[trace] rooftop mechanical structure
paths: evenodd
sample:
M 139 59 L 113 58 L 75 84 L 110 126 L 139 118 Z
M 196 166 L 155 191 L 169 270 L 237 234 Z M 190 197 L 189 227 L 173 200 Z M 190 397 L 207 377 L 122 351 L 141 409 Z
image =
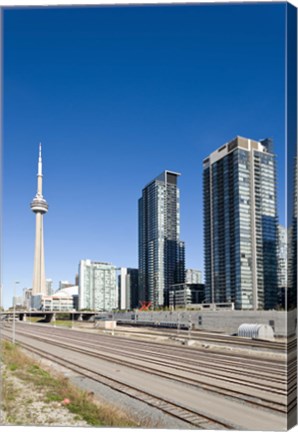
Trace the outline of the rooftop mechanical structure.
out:
M 32 296 L 37 295 L 47 295 L 46 285 L 45 270 L 44 251 L 43 228 L 43 216 L 48 210 L 48 205 L 42 194 L 42 181 L 43 177 L 42 172 L 42 151 L 41 144 L 39 144 L 38 172 L 37 175 L 37 192 L 31 204 L 31 210 L 35 213 L 36 217 L 36 226 L 35 245 L 34 266 L 33 279 L 32 292 Z

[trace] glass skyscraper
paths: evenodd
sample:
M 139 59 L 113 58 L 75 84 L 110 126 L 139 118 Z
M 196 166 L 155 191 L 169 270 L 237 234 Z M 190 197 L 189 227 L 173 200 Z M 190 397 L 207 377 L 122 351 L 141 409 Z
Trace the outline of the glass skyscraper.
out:
M 277 225 L 276 168 L 275 156 L 272 151 L 272 139 L 267 139 L 260 142 L 236 136 L 234 140 L 222 146 L 203 161 L 204 217 L 205 269 L 206 293 L 206 301 L 210 303 L 227 302 L 235 302 L 235 309 L 271 309 L 277 305 L 277 244 L 278 240 Z
M 131 310 L 139 306 L 138 301 L 138 269 L 121 267 L 120 271 L 120 275 L 118 276 L 119 296 L 119 310 Z
M 289 201 L 288 206 L 290 211 L 288 213 L 289 224 L 288 229 L 288 240 L 287 244 L 288 252 L 287 259 L 288 257 L 287 282 L 286 309 L 289 310 L 297 308 L 297 223 L 298 201 L 298 170 L 297 166 L 298 160 L 295 156 L 293 167 L 289 163 L 288 181 L 289 189 L 288 198 Z
M 142 196 L 139 200 L 139 301 L 151 302 L 154 308 L 169 305 L 169 287 L 175 283 L 184 282 L 185 264 L 184 249 L 184 242 L 180 241 L 180 215 L 179 192 L 177 185 L 177 179 L 180 174 L 169 171 L 165 171 L 148 184 L 142 191 Z

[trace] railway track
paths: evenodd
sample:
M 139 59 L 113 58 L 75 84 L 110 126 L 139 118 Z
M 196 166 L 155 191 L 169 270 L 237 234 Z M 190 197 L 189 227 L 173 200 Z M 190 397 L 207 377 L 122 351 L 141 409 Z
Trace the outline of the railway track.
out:
M 234 375 L 238 383 L 242 383 L 253 387 L 258 380 L 270 380 L 270 382 L 276 384 L 277 389 L 270 387 L 270 391 L 278 392 L 278 388 L 283 391 L 286 385 L 286 369 L 278 370 L 276 367 L 274 377 L 272 377 L 272 369 L 267 367 L 266 370 L 259 374 L 253 366 L 246 372 L 235 362 L 225 364 L 221 358 L 217 363 L 212 358 L 213 364 L 210 364 L 210 355 L 208 355 L 207 360 L 202 360 L 198 358 L 193 358 L 185 359 L 183 356 L 184 352 L 179 355 L 168 354 L 163 350 L 152 349 L 148 350 L 133 348 L 133 352 L 129 351 L 124 351 L 125 348 L 131 348 L 130 343 L 119 347 L 111 346 L 111 338 L 107 337 L 103 340 L 96 340 L 95 337 L 89 341 L 84 338 L 84 340 L 77 335 L 67 333 L 67 342 L 80 343 L 80 349 L 95 349 L 99 341 L 100 343 L 100 351 L 104 350 L 106 355 L 109 353 L 110 357 L 124 354 L 127 359 L 140 360 L 145 360 L 152 364 L 168 366 L 177 370 L 185 371 L 210 377 L 222 377 L 223 371 Z M 55 343 L 59 340 L 63 343 L 65 336 L 61 335 L 55 334 Z M 29 332 L 19 332 L 27 336 Z M 162 360 L 159 358 L 162 354 Z M 50 331 L 48 334 L 51 337 Z
M 113 340 L 120 342 L 122 347 L 133 348 L 134 353 L 150 353 L 163 354 L 169 357 L 178 358 L 184 362 L 197 362 L 201 359 L 212 359 L 213 364 L 229 366 L 240 369 L 242 372 L 244 366 L 248 371 L 269 373 L 271 377 L 273 371 L 275 375 L 283 375 L 286 371 L 286 356 L 278 359 L 270 358 L 261 358 L 251 353 L 247 354 L 231 351 L 225 352 L 214 350 L 212 352 L 205 348 L 199 347 L 180 347 L 176 345 L 166 344 L 162 342 L 130 339 L 119 336 L 113 336 Z M 104 334 L 97 334 L 84 332 L 84 340 L 93 341 L 95 344 L 98 340 L 103 345 L 111 346 L 111 339 L 110 335 Z M 70 333 L 69 330 L 62 327 L 56 327 L 54 331 L 58 331 L 61 335 L 66 334 L 70 337 L 77 340 L 82 338 L 82 332 L 80 331 Z M 42 328 L 44 334 L 53 335 L 53 327 L 46 326 Z M 32 326 L 27 324 L 26 332 L 31 331 Z M 113 343 L 114 349 L 117 349 L 116 344 Z M 33 332 L 38 333 L 38 329 Z
M 115 348 L 107 345 L 103 341 L 111 340 L 109 342 L 115 344 L 115 339 L 108 336 L 98 338 L 97 335 L 84 334 L 74 335 L 71 331 L 63 329 L 55 329 L 55 335 L 51 335 L 54 329 L 50 328 L 42 330 L 47 332 L 45 336 L 35 335 L 31 327 L 31 332 L 30 337 L 40 341 L 45 341 L 59 347 L 66 348 L 76 352 L 85 353 L 96 358 L 132 367 L 135 369 L 179 381 L 189 385 L 201 388 L 227 397 L 239 399 L 248 404 L 268 409 L 282 413 L 286 413 L 292 408 L 295 401 L 294 395 L 295 388 L 287 390 L 287 381 L 285 373 L 286 369 L 283 368 L 284 379 L 279 382 L 274 381 L 274 387 L 270 381 L 269 376 L 263 377 L 263 382 L 258 384 L 258 380 L 248 375 L 244 381 L 242 376 L 237 376 L 232 379 L 222 376 L 227 372 L 224 368 L 221 375 L 218 380 L 214 379 L 214 371 L 210 373 L 204 373 L 197 368 L 185 368 L 185 364 L 179 367 L 176 362 L 174 367 L 172 363 L 165 364 L 165 352 L 159 352 L 163 357 L 162 362 L 153 361 L 148 358 L 150 352 L 151 356 L 153 351 L 146 351 L 147 358 L 145 363 L 142 361 L 136 364 L 137 357 L 136 348 L 133 348 L 133 354 L 129 353 L 125 353 L 125 358 L 114 356 L 124 349 L 122 345 L 115 352 Z M 18 333 L 28 336 L 30 331 L 27 326 L 26 332 L 22 332 L 18 328 Z M 186 350 L 181 348 L 177 351 L 189 352 L 193 353 L 195 350 Z M 292 399 L 288 405 L 286 397 Z M 86 338 L 91 336 L 92 341 L 87 341 Z M 189 359 L 189 363 L 194 361 L 194 359 Z M 67 342 L 65 342 L 65 335 L 67 335 Z M 208 363 L 210 367 L 210 353 Z M 159 371 L 155 366 L 159 365 Z M 129 346 L 126 341 L 125 347 Z M 159 351 L 161 351 L 159 344 L 158 346 Z M 100 351 L 104 350 L 104 354 Z
M 66 366 L 64 357 L 54 355 L 40 349 L 35 348 L 23 342 L 20 344 L 27 350 L 46 359 L 58 364 L 76 373 L 124 394 L 145 403 L 189 424 L 190 425 L 200 429 L 211 429 L 215 430 L 230 429 L 237 429 L 237 425 L 231 422 L 216 418 L 216 415 L 211 418 L 209 415 L 202 412 L 199 413 L 184 406 L 183 403 L 179 405 L 172 401 L 154 395 L 147 391 L 144 391 L 107 376 L 85 367 L 79 366 L 75 363 L 68 360 Z M 11 340 L 10 337 L 5 336 L 6 339 Z
M 200 330 L 191 330 L 191 339 L 205 342 L 222 344 L 255 349 L 268 349 L 281 352 L 285 352 L 290 349 L 295 349 L 297 346 L 296 338 L 292 338 L 287 342 L 273 341 L 253 339 L 247 339 L 240 337 L 217 334 Z M 125 326 L 138 329 L 140 334 L 142 328 L 146 328 L 146 333 L 143 334 L 151 335 L 178 336 L 185 335 L 186 338 L 190 330 L 182 327 L 178 333 L 178 329 L 168 329 L 158 328 L 158 331 L 152 330 L 153 326 L 148 325 L 148 327 L 143 323 L 140 327 L 136 322 L 135 324 L 129 321 L 120 320 L 117 324 L 121 326 Z
M 173 345 L 165 345 L 164 343 L 156 341 L 149 341 L 122 338 L 122 336 L 113 336 L 114 339 L 121 340 L 124 344 L 125 339 L 129 342 L 126 342 L 131 346 L 137 347 L 138 346 L 150 346 L 154 344 L 158 350 L 163 349 L 167 349 L 173 352 L 179 351 L 183 353 L 183 358 L 185 358 L 185 353 L 191 354 L 192 351 L 199 352 L 203 355 L 208 355 L 205 347 L 195 347 L 195 350 L 191 347 L 181 347 Z M 266 364 L 266 360 L 262 359 L 250 352 L 249 354 L 241 353 L 237 352 L 237 353 L 228 351 L 223 353 L 214 351 L 212 355 L 214 359 L 214 356 L 223 360 L 227 361 L 227 357 L 228 358 L 234 359 L 238 365 L 241 363 L 247 367 L 248 363 L 253 360 L 259 366 L 257 367 L 263 368 L 262 365 Z M 271 358 L 270 361 L 267 361 L 269 371 L 272 372 L 272 368 L 275 364 L 278 365 L 285 364 L 285 362 L 281 362 L 280 360 Z M 110 340 L 110 335 L 104 334 L 96 334 L 87 332 L 89 333 L 85 333 L 86 337 L 90 338 L 99 336 Z M 44 326 L 43 331 L 47 330 L 50 335 L 53 331 L 53 326 Z M 56 327 L 54 328 L 60 331 L 67 331 L 69 330 L 62 327 Z

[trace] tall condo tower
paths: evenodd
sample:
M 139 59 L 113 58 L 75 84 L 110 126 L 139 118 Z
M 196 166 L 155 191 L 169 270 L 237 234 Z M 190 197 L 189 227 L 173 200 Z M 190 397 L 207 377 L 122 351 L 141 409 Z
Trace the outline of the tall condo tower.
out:
M 272 140 L 255 141 L 237 136 L 234 140 L 222 146 L 203 161 L 204 213 L 205 271 L 206 293 L 206 302 L 234 302 L 236 309 L 270 309 L 275 307 L 277 302 L 277 244 L 278 238 L 277 219 L 276 178 L 275 156 L 272 151 Z
M 293 192 L 288 194 L 288 205 L 289 209 L 288 213 L 287 248 L 287 260 L 288 264 L 287 273 L 287 295 L 286 308 L 288 311 L 297 307 L 297 224 L 298 202 L 298 160 L 296 155 L 294 159 L 293 169 L 290 163 L 288 163 L 289 168 L 288 177 L 288 190 Z
M 100 311 L 111 311 L 117 308 L 118 304 L 117 293 L 117 268 L 113 265 L 109 263 L 97 262 L 88 259 L 86 260 L 81 260 L 79 264 L 79 309 L 90 309 Z
M 45 276 L 44 251 L 43 230 L 43 216 L 48 210 L 48 205 L 42 194 L 42 165 L 41 144 L 39 144 L 38 172 L 37 175 L 37 193 L 32 202 L 31 203 L 31 210 L 35 213 L 36 217 L 36 228 L 35 247 L 34 266 L 33 281 L 32 292 L 32 296 L 37 295 L 47 295 L 46 281 Z
M 185 265 L 184 252 L 184 242 L 180 241 L 180 215 L 179 192 L 177 181 L 179 174 L 171 171 L 165 171 L 148 184 L 142 191 L 142 196 L 139 200 L 139 300 L 152 303 L 153 307 L 166 306 L 169 304 L 169 289 L 174 283 L 184 282 Z

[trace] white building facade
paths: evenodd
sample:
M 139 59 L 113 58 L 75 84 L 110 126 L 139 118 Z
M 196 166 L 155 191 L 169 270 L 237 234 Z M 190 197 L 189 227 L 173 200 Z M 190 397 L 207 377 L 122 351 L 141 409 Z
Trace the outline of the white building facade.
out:
M 52 295 L 53 293 L 53 280 L 51 279 L 46 279 L 46 291 L 48 296 Z
M 129 280 L 129 276 L 127 272 L 127 268 L 122 267 L 120 271 L 119 282 L 119 306 L 120 310 L 126 310 L 130 308 L 130 297 Z
M 66 280 L 60 280 L 59 283 L 59 288 L 58 288 L 59 290 L 73 286 L 74 284 Z
M 185 272 L 185 283 L 194 284 L 201 284 L 202 282 L 202 273 L 200 270 L 194 269 L 186 269 Z
M 81 260 L 79 264 L 79 310 L 86 309 L 101 311 L 111 311 L 117 308 L 118 299 L 117 290 L 117 280 L 116 267 L 109 263 L 97 262 L 89 260 Z

